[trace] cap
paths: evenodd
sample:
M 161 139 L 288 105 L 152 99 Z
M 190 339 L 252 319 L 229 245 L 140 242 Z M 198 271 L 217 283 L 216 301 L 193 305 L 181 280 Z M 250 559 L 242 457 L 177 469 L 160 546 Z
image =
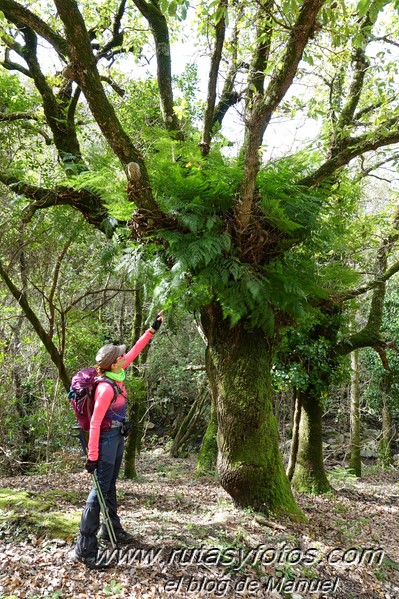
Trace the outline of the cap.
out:
M 117 359 L 119 357 L 126 353 L 126 345 L 119 345 L 107 344 L 99 349 L 96 356 L 96 361 L 99 366 L 106 369 L 112 365 Z

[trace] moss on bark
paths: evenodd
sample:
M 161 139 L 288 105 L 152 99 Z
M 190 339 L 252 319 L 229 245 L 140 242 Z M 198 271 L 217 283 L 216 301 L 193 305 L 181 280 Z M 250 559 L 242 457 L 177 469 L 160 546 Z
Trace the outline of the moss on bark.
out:
M 216 395 L 214 399 L 217 407 L 218 423 L 218 475 L 223 488 L 229 493 L 238 507 L 247 508 L 276 516 L 285 515 L 297 520 L 303 520 L 304 516 L 296 504 L 285 471 L 278 444 L 277 423 L 273 413 L 271 387 L 271 366 L 274 349 L 273 341 L 266 337 L 262 331 L 247 328 L 243 322 L 231 329 L 223 319 L 217 305 L 211 305 L 203 315 L 203 322 L 208 341 L 206 360 L 208 373 L 212 382 L 212 389 Z
M 350 441 L 350 450 L 349 471 L 354 473 L 357 477 L 361 477 L 361 448 L 360 425 L 360 387 L 359 372 L 358 349 L 351 353 L 351 364 L 352 368 L 351 379 L 351 394 L 350 417 L 350 432 L 351 436 Z
M 217 444 L 217 432 L 218 428 L 217 419 L 216 407 L 213 401 L 212 402 L 210 420 L 203 438 L 197 461 L 197 473 L 200 475 L 214 474 L 216 470 L 217 456 L 218 451 Z
M 301 392 L 301 415 L 299 427 L 299 441 L 294 473 L 291 481 L 293 486 L 297 491 L 309 493 L 320 494 L 327 492 L 331 490 L 331 486 L 327 478 L 323 461 L 322 438 L 322 408 L 321 403 L 309 393 Z

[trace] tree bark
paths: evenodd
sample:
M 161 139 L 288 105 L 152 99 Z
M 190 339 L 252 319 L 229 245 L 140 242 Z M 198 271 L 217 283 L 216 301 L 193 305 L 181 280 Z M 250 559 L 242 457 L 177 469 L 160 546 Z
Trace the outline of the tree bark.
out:
M 135 198 L 139 207 L 149 211 L 159 211 L 159 207 L 153 196 L 145 163 L 141 154 L 132 143 L 130 138 L 121 125 L 116 114 L 114 107 L 108 99 L 104 90 L 93 53 L 88 32 L 81 13 L 75 0 L 55 0 L 56 6 L 64 25 L 68 47 L 68 53 L 71 60 L 71 75 L 81 88 L 93 115 L 104 136 L 115 154 L 126 169 L 130 162 L 138 164 L 139 179 L 137 187 L 137 193 Z
M 393 457 L 392 444 L 394 436 L 393 434 L 392 413 L 389 401 L 389 395 L 392 384 L 392 372 L 386 372 L 383 376 L 381 384 L 382 406 L 382 434 L 379 451 L 380 463 L 385 467 L 391 466 Z
M 240 200 L 236 212 L 237 221 L 241 229 L 247 229 L 253 210 L 253 203 L 255 198 L 256 180 L 260 166 L 259 150 L 267 127 L 270 122 L 273 113 L 282 100 L 292 84 L 305 48 L 316 29 L 316 23 L 317 15 L 326 0 L 303 0 L 296 22 L 290 32 L 289 38 L 285 46 L 284 53 L 270 80 L 264 94 L 256 94 L 247 112 L 247 124 L 244 142 L 244 174 L 240 192 Z M 270 29 L 267 24 L 266 29 Z
M 125 449 L 125 465 L 124 474 L 127 479 L 137 479 L 136 460 L 136 456 L 141 444 L 141 440 L 143 432 L 142 417 L 145 412 L 146 398 L 146 391 L 144 383 L 136 365 L 133 365 L 133 376 L 142 384 L 136 384 L 134 390 L 135 396 L 129 398 L 127 408 L 128 420 L 132 423 L 133 427 L 131 434 L 128 437 Z M 135 288 L 134 299 L 134 303 L 135 309 L 133 321 L 133 342 L 139 338 L 143 322 L 143 290 L 138 283 Z
M 201 475 L 214 474 L 216 469 L 218 451 L 217 442 L 217 433 L 218 429 L 217 412 L 215 401 L 216 394 L 211 392 L 211 404 L 210 419 L 205 433 L 202 442 L 197 461 L 197 474 Z
M 291 482 L 294 472 L 297 459 L 299 443 L 299 430 L 301 414 L 301 410 L 300 393 L 295 389 L 293 399 L 294 403 L 293 418 L 292 432 L 292 436 L 289 461 L 287 469 L 287 477 Z
M 157 63 L 157 77 L 162 113 L 165 126 L 169 132 L 173 133 L 176 139 L 183 140 L 185 136 L 181 130 L 180 124 L 174 109 L 174 104 L 172 82 L 172 72 L 170 43 L 168 25 L 165 17 L 162 13 L 157 2 L 152 1 L 148 2 L 144 0 L 133 0 L 136 6 L 147 20 L 150 26 L 154 39 L 156 51 Z
M 351 377 L 350 408 L 350 451 L 349 470 L 353 472 L 357 477 L 361 477 L 361 471 L 362 467 L 361 462 L 361 448 L 360 425 L 361 421 L 360 412 L 360 388 L 359 365 L 359 351 L 357 349 L 351 353 Z
M 267 514 L 287 515 L 293 519 L 301 520 L 305 517 L 295 503 L 279 449 L 277 424 L 272 410 L 271 369 L 275 342 L 261 331 L 248 328 L 243 321 L 231 329 L 223 318 L 220 306 L 215 302 L 202 309 L 202 322 L 208 341 L 206 353 L 206 366 L 216 397 L 214 397 L 218 418 L 218 474 L 222 486 L 233 499 L 236 505 L 243 508 L 251 508 Z
M 226 25 L 226 18 L 225 13 L 227 12 L 228 0 L 220 0 L 218 8 L 223 12 L 215 28 L 215 42 L 213 52 L 211 58 L 210 70 L 208 80 L 208 89 L 206 107 L 204 119 L 204 126 L 202 138 L 200 145 L 201 151 L 203 155 L 209 154 L 214 114 L 216 104 L 217 86 L 219 70 L 225 37 Z
M 331 490 L 331 486 L 327 478 L 324 467 L 323 459 L 322 436 L 322 406 L 320 401 L 313 397 L 311 392 L 300 392 L 301 412 L 299 431 L 299 440 L 297 456 L 294 473 L 291 481 L 294 488 L 298 491 L 319 494 L 327 492 Z

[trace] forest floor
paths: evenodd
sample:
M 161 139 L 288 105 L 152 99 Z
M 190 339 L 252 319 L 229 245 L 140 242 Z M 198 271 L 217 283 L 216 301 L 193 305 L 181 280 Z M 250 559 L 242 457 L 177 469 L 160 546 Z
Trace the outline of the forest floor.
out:
M 258 518 L 253 512 L 234 508 L 230 498 L 212 477 L 195 478 L 195 459 L 172 459 L 156 450 L 142 455 L 138 460 L 139 479 L 135 481 L 118 481 L 120 512 L 124 527 L 135 536 L 135 543 L 117 552 L 118 564 L 104 571 L 91 571 L 69 559 L 74 539 L 65 525 L 64 534 L 52 539 L 46 532 L 45 520 L 32 525 L 32 511 L 40 513 L 40 498 L 46 516 L 51 516 L 55 500 L 58 513 L 71 516 L 72 528 L 75 532 L 90 483 L 87 474 L 62 472 L 43 475 L 0 478 L 0 489 L 9 505 L 0 510 L 0 598 L 48 598 L 124 597 L 131 598 L 260 597 L 301 599 L 305 597 L 346 599 L 399 599 L 399 472 L 367 468 L 361 481 L 344 474 L 344 470 L 336 469 L 331 480 L 336 492 L 320 496 L 297 495 L 296 499 L 309 521 L 298 524 L 280 520 Z M 104 547 L 102 557 L 111 560 L 112 549 Z M 23 497 L 31 497 L 32 503 L 27 507 Z M 46 504 L 50 492 L 53 503 Z

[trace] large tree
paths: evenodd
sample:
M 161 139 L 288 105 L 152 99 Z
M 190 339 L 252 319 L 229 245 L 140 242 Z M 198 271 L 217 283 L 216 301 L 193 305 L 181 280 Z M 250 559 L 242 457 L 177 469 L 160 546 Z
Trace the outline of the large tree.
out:
M 4 67 L 31 81 L 36 89 L 37 113 L 15 115 L 15 119 L 39 119 L 69 178 L 57 186 L 49 177 L 46 186 L 32 164 L 29 174 L 13 167 L 8 155 L 3 158 L 0 181 L 28 199 L 26 219 L 32 219 L 36 210 L 61 203 L 75 206 L 91 224 L 108 231 L 118 224 L 108 218 L 107 207 L 96 186 L 86 184 L 94 163 L 82 152 L 81 117 L 87 124 L 89 112 L 128 178 L 128 197 L 132 204 L 131 236 L 142 241 L 155 240 L 161 257 L 173 268 L 173 291 L 185 292 L 187 303 L 200 308 L 207 343 L 207 368 L 218 419 L 219 477 L 223 486 L 239 506 L 299 517 L 278 448 L 277 426 L 272 409 L 270 372 L 281 326 L 294 319 L 312 301 L 329 293 L 328 285 L 322 291 L 318 277 L 321 263 L 301 260 L 301 247 L 316 235 L 323 210 L 336 201 L 341 169 L 360 157 L 364 169 L 371 154 L 399 143 L 396 94 L 394 83 L 395 62 L 389 55 L 397 28 L 395 3 L 378 0 L 343 3 L 327 0 L 264 0 L 237 4 L 226 1 L 196 3 L 200 36 L 209 52 L 209 74 L 201 135 L 185 123 L 187 107 L 174 98 L 170 29 L 185 16 L 187 2 L 166 3 L 155 0 L 137 0 L 93 6 L 73 0 L 53 0 L 40 17 L 35 8 L 10 0 L 0 0 L 3 22 Z M 157 63 L 157 84 L 165 139 L 162 143 L 134 128 L 135 110 L 127 119 L 120 98 L 123 91 L 109 75 L 120 56 L 143 56 L 151 34 Z M 319 129 L 313 144 L 301 143 L 296 156 L 276 164 L 268 151 L 269 136 L 283 117 L 295 124 L 294 112 L 305 118 L 318 117 Z M 242 117 L 243 138 L 236 161 L 222 153 L 220 132 L 227 115 L 235 106 Z M 50 78 L 39 46 L 52 47 L 60 66 Z M 7 106 L 0 118 L 10 128 L 13 124 Z M 148 40 L 142 39 L 140 17 L 149 27 Z M 129 74 L 133 88 L 140 86 L 131 67 Z M 97 146 L 102 142 L 94 131 Z

